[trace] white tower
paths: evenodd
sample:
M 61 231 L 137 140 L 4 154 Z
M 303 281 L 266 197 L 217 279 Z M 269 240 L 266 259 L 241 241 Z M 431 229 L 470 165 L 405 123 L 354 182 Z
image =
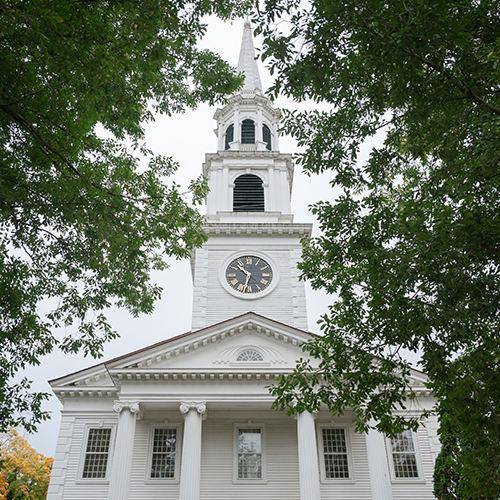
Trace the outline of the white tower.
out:
M 311 224 L 294 224 L 290 201 L 293 177 L 293 166 L 291 155 L 278 152 L 278 133 L 280 112 L 263 93 L 254 51 L 250 22 L 246 20 L 238 66 L 238 70 L 245 74 L 244 87 L 229 99 L 225 107 L 216 111 L 218 147 L 217 153 L 206 155 L 203 172 L 208 181 L 210 192 L 207 198 L 207 221 L 205 229 L 209 236 L 208 242 L 194 252 L 192 258 L 194 289 L 192 329 L 197 330 L 251 311 L 301 329 L 307 330 L 307 319 L 304 282 L 298 280 L 297 263 L 301 255 L 300 239 L 311 232 Z

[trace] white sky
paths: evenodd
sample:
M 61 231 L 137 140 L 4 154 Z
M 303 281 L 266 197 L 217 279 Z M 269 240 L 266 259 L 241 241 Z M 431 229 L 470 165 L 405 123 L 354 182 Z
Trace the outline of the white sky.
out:
M 78 355 L 64 355 L 58 352 L 42 358 L 40 366 L 27 369 L 24 374 L 34 382 L 33 389 L 40 391 L 51 392 L 47 381 L 60 377 L 100 362 L 189 331 L 191 326 L 192 285 L 189 261 L 174 261 L 168 270 L 157 275 L 156 281 L 164 287 L 163 297 L 157 304 L 154 314 L 134 319 L 126 311 L 113 310 L 108 314 L 108 318 L 121 337 L 106 346 L 104 358 L 96 360 Z M 177 182 L 186 188 L 190 180 L 201 174 L 205 154 L 216 152 L 216 137 L 213 131 L 216 125 L 213 116 L 216 108 L 201 105 L 197 110 L 169 118 L 161 117 L 147 127 L 146 144 L 156 153 L 171 156 L 182 165 L 176 178 Z M 331 199 L 335 196 L 327 183 L 332 174 L 307 177 L 296 167 L 292 196 L 292 211 L 295 222 L 314 222 L 314 218 L 307 210 L 308 205 L 322 199 Z M 210 20 L 208 32 L 201 45 L 220 54 L 236 68 L 243 31 L 243 20 L 223 24 L 220 20 Z M 28 437 L 30 444 L 45 456 L 54 456 L 62 406 L 53 395 L 44 408 L 52 414 L 51 420 L 40 425 L 37 433 Z M 319 332 L 316 323 L 320 315 L 324 313 L 330 300 L 321 292 L 314 292 L 307 286 L 309 331 Z M 290 138 L 282 137 L 280 141 L 280 151 L 284 153 L 296 153 L 296 146 Z M 264 88 L 268 88 L 273 80 L 259 61 L 260 75 Z M 293 102 L 278 100 L 276 107 L 296 107 Z M 259 48 L 259 38 L 253 42 Z M 312 233 L 318 235 L 316 227 Z

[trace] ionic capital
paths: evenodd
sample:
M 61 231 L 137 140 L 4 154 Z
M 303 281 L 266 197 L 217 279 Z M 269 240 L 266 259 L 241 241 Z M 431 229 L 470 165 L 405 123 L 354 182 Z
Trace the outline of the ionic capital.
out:
M 206 403 L 205 401 L 199 402 L 191 401 L 185 402 L 187 401 L 183 401 L 180 405 L 179 409 L 182 415 L 185 416 L 192 409 L 196 409 L 197 412 L 205 418 L 206 418 Z
M 137 416 L 141 416 L 141 410 L 138 402 L 134 401 L 125 401 L 116 400 L 114 403 L 113 410 L 118 413 L 122 413 L 121 412 L 124 408 L 128 408 L 131 413 L 133 414 L 137 414 Z

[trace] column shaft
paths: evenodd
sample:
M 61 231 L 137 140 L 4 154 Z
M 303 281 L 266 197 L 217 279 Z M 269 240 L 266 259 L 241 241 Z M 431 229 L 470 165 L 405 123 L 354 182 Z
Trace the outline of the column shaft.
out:
M 385 438 L 382 434 L 375 430 L 370 430 L 366 436 L 367 455 L 369 468 L 369 472 L 372 492 L 372 500 L 392 500 L 392 491 L 389 468 L 387 458 L 385 443 Z
M 299 460 L 300 496 L 300 500 L 320 500 L 320 483 L 317 444 L 314 421 L 314 415 L 308 412 L 304 412 L 297 415 L 298 450 Z
M 204 405 L 190 406 L 189 410 L 181 405 L 181 412 L 185 414 L 181 469 L 180 478 L 180 485 L 179 500 L 199 500 L 200 496 L 201 455 L 202 420 L 205 409 Z
M 139 409 L 138 405 L 132 406 L 115 405 L 115 410 L 120 412 L 110 473 L 109 480 L 108 500 L 124 500 L 128 499 L 130 480 L 130 476 L 134 443 L 136 420 L 136 415 Z

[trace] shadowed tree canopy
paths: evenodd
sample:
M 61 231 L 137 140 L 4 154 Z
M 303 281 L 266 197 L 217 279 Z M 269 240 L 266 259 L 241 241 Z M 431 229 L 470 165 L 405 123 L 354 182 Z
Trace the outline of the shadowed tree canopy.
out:
M 438 400 L 437 410 L 442 427 L 452 428 L 460 449 L 459 470 L 461 498 L 500 498 L 500 349 L 499 345 L 500 325 L 500 13 L 497 1 L 398 1 L 358 0 L 322 1 L 270 0 L 259 5 L 257 15 L 265 38 L 263 54 L 277 80 L 271 92 L 302 100 L 308 98 L 322 104 L 323 111 L 285 113 L 284 128 L 304 148 L 297 159 L 308 174 L 332 171 L 331 185 L 342 193 L 334 200 L 319 200 L 311 208 L 318 218 L 322 235 L 305 242 L 302 272 L 314 287 L 332 293 L 332 305 L 320 322 L 324 336 L 305 347 L 320 360 L 319 370 L 314 371 L 307 363 L 299 363 L 292 376 L 284 378 L 273 391 L 277 398 L 276 406 L 294 412 L 326 405 L 337 415 L 346 407 L 354 408 L 358 430 L 367 430 L 373 418 L 379 431 L 392 434 L 406 427 L 417 428 L 422 415 L 414 405 L 409 380 L 409 364 L 404 358 L 404 352 L 420 353 L 421 365 Z M 386 141 L 372 150 L 366 162 L 358 159 L 361 143 L 383 130 Z
M 178 167 L 170 158 L 156 156 L 139 143 L 143 138 L 143 125 L 157 113 L 175 114 L 202 102 L 217 103 L 241 85 L 241 78 L 219 56 L 196 47 L 205 30 L 202 17 L 214 14 L 227 19 L 238 13 L 233 2 L 193 0 L 94 1 L 2 0 L 0 8 L 0 427 L 22 424 L 29 430 L 46 416 L 39 407 L 45 395 L 30 393 L 28 380 L 11 382 L 17 371 L 28 364 L 37 364 L 40 357 L 58 346 L 65 352 L 80 351 L 98 357 L 104 342 L 116 336 L 103 313 L 112 303 L 126 308 L 134 315 L 151 311 L 161 289 L 149 281 L 152 270 L 165 268 L 164 256 L 187 257 L 191 249 L 204 241 L 201 215 L 183 197 L 177 185 L 166 180 Z M 199 179 L 190 186 L 195 202 L 205 195 L 205 184 Z M 43 299 L 53 299 L 54 307 L 47 316 L 40 316 L 38 306 Z M 58 327 L 67 333 L 63 339 L 56 339 L 53 333 Z

